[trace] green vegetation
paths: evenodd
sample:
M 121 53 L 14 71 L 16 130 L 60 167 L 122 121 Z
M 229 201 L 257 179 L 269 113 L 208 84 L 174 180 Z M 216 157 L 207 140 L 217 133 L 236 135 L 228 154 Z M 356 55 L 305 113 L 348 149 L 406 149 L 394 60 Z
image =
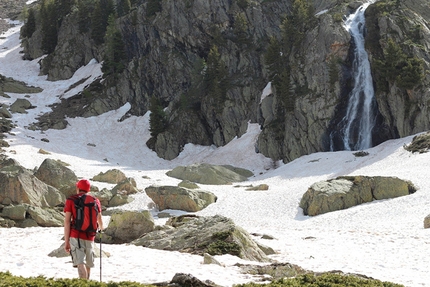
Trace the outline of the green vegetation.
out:
M 167 128 L 168 123 L 167 116 L 159 100 L 154 96 L 152 96 L 150 101 L 150 105 L 149 109 L 151 113 L 150 114 L 150 121 L 149 119 L 150 127 L 150 133 L 151 137 L 156 138 L 158 134 L 164 132 Z
M 88 32 L 91 26 L 91 20 L 90 22 L 91 15 L 91 11 L 95 10 L 94 9 L 95 4 L 93 0 L 79 0 L 77 4 L 78 11 L 77 12 L 79 31 L 80 33 L 84 33 Z
M 282 279 L 272 282 L 268 284 L 252 283 L 245 284 L 235 285 L 235 287 L 285 287 L 289 286 L 294 287 L 357 287 L 363 286 L 370 287 L 404 287 L 403 285 L 386 282 L 382 282 L 378 280 L 360 278 L 356 276 L 351 275 L 347 276 L 336 274 L 329 273 L 325 273 L 321 275 L 309 274 L 301 275 L 294 278 Z
M 120 31 L 116 28 L 115 23 L 115 19 L 113 15 L 109 17 L 107 30 L 105 36 L 105 40 L 106 48 L 104 57 L 104 61 L 102 67 L 102 71 L 105 77 L 109 75 L 113 75 L 116 76 L 122 72 L 125 67 L 124 62 L 126 59 L 125 46 Z
M 42 49 L 45 53 L 49 54 L 53 52 L 57 44 L 58 24 L 56 11 L 55 10 L 55 6 L 53 1 L 43 0 L 41 3 L 40 13 L 42 32 Z
M 97 45 L 104 43 L 104 38 L 107 28 L 110 15 L 114 15 L 115 13 L 114 5 L 112 0 L 98 0 L 95 5 L 94 10 L 91 17 L 91 36 Z
M 151 285 L 128 281 L 118 282 L 113 282 L 103 283 L 92 280 L 72 279 L 58 279 L 46 278 L 42 276 L 26 278 L 19 276 L 14 276 L 8 272 L 0 272 L 0 287 L 19 287 L 23 286 L 52 287 L 63 287 L 65 286 L 72 287 L 132 287 L 153 286 Z
M 120 17 L 124 15 L 128 14 L 131 8 L 131 4 L 130 0 L 119 0 L 116 7 L 117 7 L 117 15 Z
M 182 94 L 180 98 L 180 108 L 185 111 L 189 111 L 191 110 L 196 112 L 200 111 L 201 105 L 201 97 L 205 92 L 204 82 L 206 67 L 207 69 L 206 60 L 199 58 L 193 63 L 193 68 L 191 72 L 191 84 L 186 94 Z
M 217 255 L 230 254 L 236 256 L 240 256 L 240 246 L 231 239 L 232 233 L 232 231 L 228 231 L 224 232 L 219 232 L 212 234 L 212 238 L 216 240 L 216 241 L 208 245 L 207 249 L 207 253 L 211 255 Z
M 412 89 L 421 83 L 424 78 L 424 72 L 422 60 L 415 57 L 410 57 L 403 51 L 401 47 L 390 38 L 387 42 L 387 46 L 383 50 L 384 58 L 381 60 L 375 60 L 375 65 L 381 75 L 389 82 L 394 82 L 398 87 L 406 89 Z
M 223 105 L 226 98 L 226 93 L 228 89 L 229 85 L 228 76 L 228 72 L 219 52 L 217 46 L 212 46 L 209 52 L 206 63 L 207 65 L 205 73 L 204 82 L 204 92 L 208 98 L 215 110 L 220 111 Z
M 272 36 L 269 41 L 269 46 L 265 54 L 265 64 L 267 65 L 270 72 L 270 79 L 275 89 L 275 95 L 283 105 L 284 109 L 288 112 L 294 112 L 296 96 L 296 91 L 292 91 L 291 76 L 291 64 L 289 58 L 295 48 L 299 47 L 304 38 L 306 32 L 317 24 L 313 7 L 307 0 L 294 0 L 292 7 L 292 13 L 284 19 L 281 26 L 282 32 L 281 39 L 279 40 Z
M 237 0 L 237 4 L 241 9 L 245 9 L 249 7 L 250 3 L 250 0 Z
M 411 56 L 411 46 L 421 49 L 420 42 L 422 39 L 422 28 L 419 24 L 411 27 L 410 22 L 405 19 L 399 11 L 400 1 L 396 0 L 384 0 L 377 2 L 366 10 L 368 32 L 366 38 L 366 48 L 370 50 L 374 56 L 372 64 L 377 86 L 377 90 L 387 92 L 390 84 L 395 84 L 400 88 L 410 90 L 420 85 L 424 78 L 425 73 L 422 60 L 416 57 Z M 403 43 L 397 43 L 393 40 L 398 37 L 396 32 L 391 38 L 389 34 L 385 38 L 381 38 L 379 28 L 378 19 L 385 16 L 390 17 L 393 22 L 403 30 L 409 32 L 404 34 L 405 39 L 399 40 Z
M 34 9 L 30 8 L 28 11 L 28 15 L 26 18 L 26 20 L 22 30 L 21 35 L 24 38 L 30 38 L 36 30 L 36 19 Z
M 310 274 L 301 275 L 294 278 L 288 278 L 277 280 L 267 284 L 257 283 L 252 283 L 232 285 L 236 287 L 319 287 L 404 287 L 403 285 L 371 279 L 365 279 L 350 275 L 344 275 L 329 273 L 324 273 L 320 275 Z M 62 287 L 66 286 L 73 287 L 136 287 L 153 286 L 155 285 L 143 284 L 129 281 L 115 282 L 98 282 L 93 280 L 71 279 L 58 279 L 46 278 L 42 276 L 27 278 L 12 275 L 8 272 L 0 272 L 0 287 L 18 287 L 22 286 L 53 287 Z
M 234 20 L 235 19 L 233 27 L 233 31 L 236 37 L 239 44 L 247 45 L 251 44 L 251 42 L 248 37 L 247 30 L 248 32 L 248 22 L 244 13 L 240 13 L 236 15 L 235 16 Z

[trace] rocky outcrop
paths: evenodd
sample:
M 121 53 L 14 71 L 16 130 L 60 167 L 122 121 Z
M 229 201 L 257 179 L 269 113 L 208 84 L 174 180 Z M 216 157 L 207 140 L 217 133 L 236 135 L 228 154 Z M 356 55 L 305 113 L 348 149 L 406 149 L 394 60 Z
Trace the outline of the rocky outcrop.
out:
M 0 186 L 3 186 L 0 190 L 0 202 L 6 199 L 10 200 L 11 203 L 16 204 L 26 203 L 38 207 L 54 207 L 63 204 L 65 200 L 65 196 L 55 188 L 41 181 L 28 170 L 19 165 L 16 161 L 9 159 L 1 162 L 0 165 Z
M 213 255 L 230 254 L 246 260 L 250 260 L 264 262 L 270 261 L 266 255 L 252 239 L 250 235 L 243 229 L 235 225 L 231 219 L 216 215 L 212 217 L 207 217 L 183 216 L 170 219 L 167 223 L 172 228 L 165 228 L 151 232 L 132 242 L 132 244 L 145 247 L 163 250 L 173 250 L 202 255 L 206 253 Z
M 38 179 L 56 188 L 62 192 L 66 197 L 68 197 L 76 193 L 76 183 L 78 180 L 78 178 L 72 170 L 67 167 L 65 163 L 60 161 L 48 158 L 44 160 L 40 166 L 34 174 Z
M 49 227 L 59 227 L 63 226 L 64 219 L 64 215 L 62 211 L 58 209 L 52 208 L 44 208 L 33 206 L 26 204 L 19 204 L 15 205 L 9 205 L 5 206 L 1 209 L 0 218 L 4 218 L 8 219 L 8 226 L 4 227 L 32 227 L 36 226 Z
M 429 151 L 430 149 L 430 132 L 425 132 L 427 133 L 424 133 L 414 137 L 411 143 L 403 147 L 407 150 L 413 153 L 417 152 L 420 153 L 425 153 Z
M 117 169 L 112 169 L 105 172 L 101 172 L 97 175 L 92 178 L 93 181 L 97 181 L 109 183 L 113 184 L 117 184 L 127 179 L 126 175 L 121 171 Z
M 132 178 L 125 178 L 127 179 L 123 180 L 116 185 L 113 189 L 112 192 L 115 194 L 128 195 L 136 193 L 140 191 L 137 189 L 136 181 Z
M 111 215 L 110 221 L 108 227 L 104 230 L 104 234 L 102 238 L 103 242 L 110 243 L 118 243 L 116 244 L 128 243 L 140 237 L 145 234 L 154 230 L 154 221 L 151 214 L 148 210 L 144 210 L 140 212 L 126 211 L 118 211 Z
M 213 193 L 201 190 L 182 188 L 184 187 L 170 186 L 150 186 L 145 189 L 146 194 L 152 199 L 157 206 L 160 211 L 167 209 L 183 210 L 189 212 L 196 212 L 201 210 L 213 203 L 216 202 L 217 198 Z
M 92 116 L 117 108 L 128 102 L 132 106 L 127 115 L 144 115 L 149 109 L 151 96 L 156 96 L 166 115 L 167 125 L 147 143 L 159 156 L 169 160 L 175 158 L 187 143 L 222 146 L 245 133 L 249 122 L 258 122 L 263 127 L 255 147 L 259 152 L 273 159 L 292 160 L 302 155 L 331 149 L 329 135 L 335 124 L 335 119 L 345 107 L 346 97 L 353 85 L 350 75 L 353 46 L 350 34 L 342 27 L 342 17 L 355 11 L 360 3 L 325 0 L 310 1 L 316 10 L 315 17 L 301 30 L 289 31 L 302 35 L 292 45 L 287 61 L 290 68 L 283 83 L 289 87 L 286 93 L 274 87 L 262 97 L 262 91 L 273 78 L 265 58 L 272 37 L 281 41 L 281 25 L 286 16 L 294 13 L 290 1 L 249 1 L 203 0 L 185 1 L 161 0 L 161 10 L 149 15 L 147 1 L 142 1 L 127 14 L 117 19 L 116 24 L 121 33 L 126 48 L 125 70 L 113 79 L 97 80 L 83 92 L 87 97 L 80 95 L 66 99 L 53 110 L 52 117 L 60 120 L 66 116 Z M 376 97 L 379 113 L 373 144 L 377 144 L 388 139 L 406 136 L 430 129 L 429 97 L 430 75 L 426 72 L 430 67 L 427 55 L 430 47 L 429 12 L 427 0 L 402 1 L 388 1 L 382 0 L 370 5 L 366 13 L 367 43 L 376 83 Z M 41 61 L 42 71 L 51 80 L 70 78 L 74 71 L 96 58 L 101 63 L 106 46 L 96 46 L 91 38 L 91 31 L 79 33 L 77 11 L 73 11 L 63 19 L 58 32 L 58 43 L 55 51 Z M 385 61 L 387 39 L 393 39 L 408 57 L 415 57 L 422 60 L 423 80 L 413 87 L 403 87 L 385 76 L 385 72 L 378 63 Z M 30 39 L 23 39 L 24 58 L 33 59 L 41 56 L 41 32 L 37 30 Z M 220 76 L 214 83 L 222 83 L 214 89 L 209 87 L 208 74 Z M 398 68 L 406 71 L 410 66 L 401 64 Z M 214 67 L 223 68 L 219 71 L 210 71 Z M 282 107 L 290 104 L 289 110 Z
M 10 111 L 13 113 L 27 113 L 26 110 L 29 109 L 34 108 L 30 102 L 26 99 L 17 99 L 10 107 Z
M 106 208 L 111 207 L 115 207 L 123 205 L 132 202 L 134 199 L 128 196 L 127 194 L 119 193 L 113 190 L 109 190 L 105 188 L 103 188 L 103 189 L 99 191 L 93 192 L 94 197 L 95 196 L 100 200 L 102 207 Z
M 238 182 L 245 181 L 254 174 L 250 171 L 245 169 L 239 168 L 234 167 L 229 165 L 213 165 L 202 163 L 204 164 L 195 164 L 188 166 L 180 166 L 176 167 L 172 170 L 166 173 L 168 176 L 180 179 L 203 184 L 221 185 L 226 184 L 230 184 L 233 182 Z
M 388 128 L 393 137 L 403 137 L 425 131 L 430 130 L 430 106 L 428 100 L 430 96 L 430 60 L 427 56 L 430 50 L 430 8 L 428 1 L 422 0 L 408 1 L 381 1 L 369 7 L 366 12 L 368 32 L 366 40 L 366 46 L 369 50 L 371 58 L 372 72 L 376 85 L 375 95 L 384 123 Z M 386 61 L 393 62 L 393 58 L 389 58 L 390 49 L 389 40 L 392 40 L 399 49 L 394 57 L 395 61 L 402 59 L 396 66 L 395 77 L 387 76 L 387 69 L 381 68 L 381 62 L 383 66 Z M 420 74 L 411 74 L 412 70 L 411 59 L 418 58 L 422 70 Z M 410 87 L 405 84 L 423 76 L 418 83 Z M 404 72 L 408 70 L 409 74 Z
M 0 75 L 0 95 L 5 96 L 5 93 L 15 93 L 24 94 L 35 93 L 39 93 L 43 91 L 43 89 L 36 87 L 26 85 L 24 82 L 17 81 L 11 78 Z
M 63 226 L 64 220 L 64 214 L 62 210 L 58 210 L 50 208 L 43 208 L 35 206 L 29 206 L 28 210 L 27 211 L 31 218 L 35 220 L 38 225 L 44 227 L 59 227 Z
M 423 225 L 424 223 L 424 228 L 426 229 L 430 228 L 430 214 L 428 215 L 424 218 Z
M 300 202 L 300 207 L 302 208 L 305 215 L 313 216 L 333 211 L 340 210 L 376 200 L 388 199 L 408 195 L 415 192 L 416 190 L 412 183 L 400 179 L 395 177 L 382 177 L 351 176 L 347 177 L 339 177 L 332 180 L 317 182 L 310 187 L 303 196 Z

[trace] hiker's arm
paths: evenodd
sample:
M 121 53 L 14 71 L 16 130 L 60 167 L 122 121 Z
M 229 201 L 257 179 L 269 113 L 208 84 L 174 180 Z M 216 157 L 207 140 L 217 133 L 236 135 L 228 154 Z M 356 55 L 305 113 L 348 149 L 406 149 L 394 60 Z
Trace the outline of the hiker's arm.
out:
M 100 212 L 97 217 L 98 226 L 100 231 L 102 231 L 104 229 L 103 226 L 103 222 L 101 212 Z
M 71 219 L 71 212 L 65 212 L 64 225 L 64 236 L 65 244 L 64 248 L 66 252 L 70 252 L 70 240 L 69 242 L 70 237 Z

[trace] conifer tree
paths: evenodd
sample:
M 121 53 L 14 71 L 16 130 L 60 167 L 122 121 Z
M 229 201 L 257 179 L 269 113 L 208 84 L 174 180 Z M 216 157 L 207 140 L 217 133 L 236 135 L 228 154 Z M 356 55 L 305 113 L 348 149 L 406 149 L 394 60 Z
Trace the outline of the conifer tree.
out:
M 131 4 L 130 0 L 119 0 L 117 3 L 117 13 L 119 17 L 120 17 L 127 14 L 130 10 L 131 8 Z
M 150 100 L 150 105 L 149 109 L 151 113 L 150 112 L 150 117 L 149 121 L 150 125 L 150 135 L 153 137 L 157 137 L 157 135 L 165 131 L 167 127 L 168 122 L 167 120 L 167 116 L 163 109 L 159 100 L 154 96 L 152 96 Z
M 57 44 L 58 28 L 58 24 L 55 6 L 53 2 L 48 0 L 43 0 L 41 6 L 40 15 L 41 13 L 42 39 L 42 49 L 45 53 L 49 54 L 54 51 Z
M 125 50 L 121 32 L 118 29 L 115 24 L 115 18 L 112 14 L 109 19 L 105 37 L 106 48 L 102 70 L 105 76 L 112 74 L 116 75 L 122 72 L 125 66 L 123 62 L 126 58 Z
M 92 38 L 98 46 L 104 42 L 104 37 L 108 23 L 109 16 L 116 13 L 114 7 L 112 0 L 98 0 L 95 4 L 93 14 L 91 20 Z
M 29 38 L 32 36 L 36 29 L 36 19 L 34 9 L 31 8 L 28 10 L 28 14 L 27 19 L 24 26 L 23 27 L 22 33 L 22 37 L 27 38 L 25 37 Z
M 206 92 L 208 96 L 212 99 L 214 104 L 216 108 L 221 108 L 226 96 L 226 93 L 228 85 L 227 75 L 228 75 L 225 65 L 222 60 L 217 46 L 213 46 L 210 50 L 207 60 L 207 68 L 205 76 Z
M 88 32 L 91 26 L 91 14 L 94 9 L 94 4 L 93 0 L 79 0 L 77 4 L 78 12 L 78 19 L 79 31 L 80 33 L 84 33 Z

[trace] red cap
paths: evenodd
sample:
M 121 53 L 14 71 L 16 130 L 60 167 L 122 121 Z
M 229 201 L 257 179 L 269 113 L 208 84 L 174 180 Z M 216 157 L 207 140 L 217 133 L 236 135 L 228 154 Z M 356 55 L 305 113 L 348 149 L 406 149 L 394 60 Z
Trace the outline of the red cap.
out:
M 89 180 L 85 179 L 83 179 L 79 180 L 76 184 L 77 188 L 80 190 L 82 190 L 88 192 L 90 191 L 90 184 Z

